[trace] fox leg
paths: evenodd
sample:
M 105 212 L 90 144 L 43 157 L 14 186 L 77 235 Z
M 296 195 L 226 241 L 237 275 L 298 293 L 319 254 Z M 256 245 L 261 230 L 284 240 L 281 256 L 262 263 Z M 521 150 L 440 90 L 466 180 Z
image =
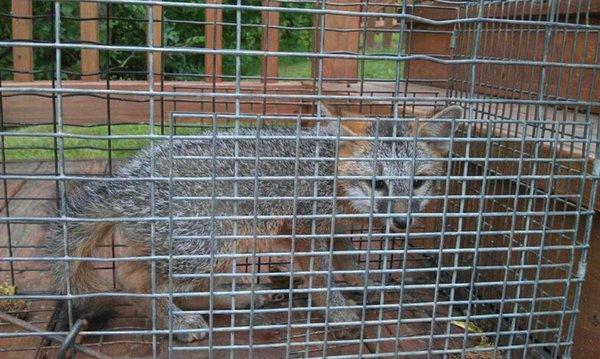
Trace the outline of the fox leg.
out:
M 208 329 L 208 325 L 202 316 L 198 314 L 188 314 L 184 313 L 176 314 L 182 310 L 168 297 L 156 297 L 155 302 L 156 326 L 160 329 L 165 329 L 169 327 L 169 313 L 172 313 L 172 326 L 173 330 L 181 330 Z M 151 293 L 151 287 L 150 270 L 147 263 L 132 262 L 128 262 L 119 269 L 117 279 L 120 289 L 126 292 L 141 293 Z M 200 332 L 190 332 L 176 333 L 175 336 L 179 341 L 188 342 L 205 339 L 206 331 Z M 145 309 L 150 319 L 151 317 L 152 299 L 129 298 L 128 301 L 137 307 Z M 169 293 L 169 287 L 164 279 L 157 275 L 156 293 L 161 294 Z M 188 283 L 178 283 L 174 280 L 172 291 L 179 292 L 189 291 L 192 286 Z
M 230 309 L 232 306 L 232 297 L 235 297 L 235 304 L 236 308 L 248 309 L 249 308 L 260 308 L 272 300 L 272 295 L 267 293 L 263 294 L 252 293 L 240 294 L 235 293 L 238 291 L 252 291 L 252 286 L 251 279 L 247 279 L 245 284 L 243 279 L 241 284 L 238 278 L 235 287 L 235 292 L 223 296 L 219 296 L 216 302 L 216 307 L 222 309 Z M 220 283 L 217 287 L 217 291 L 227 291 L 231 292 L 233 287 L 231 282 L 229 283 Z M 271 289 L 269 285 L 255 283 L 253 290 L 256 291 L 262 291 Z
M 256 278 L 247 273 L 242 272 L 239 276 L 231 277 L 219 277 L 214 279 L 213 287 L 213 291 L 224 293 L 219 295 L 212 295 L 212 302 L 213 308 L 226 310 L 232 308 L 232 299 L 235 299 L 235 308 L 242 309 L 247 309 L 252 307 L 259 308 L 263 306 L 268 302 L 272 300 L 272 294 L 266 293 L 258 294 L 254 292 L 248 293 L 240 293 L 238 292 L 262 291 L 271 289 L 270 285 L 255 283 Z M 272 250 L 274 246 L 270 241 L 252 240 L 239 240 L 231 249 L 230 254 L 235 249 L 237 253 L 250 253 L 252 246 L 259 253 L 264 246 L 268 250 Z M 211 298 L 208 296 L 196 297 L 192 305 L 198 308 L 209 308 Z M 219 267 L 218 272 L 225 273 L 233 273 L 237 268 L 232 268 L 232 261 L 228 260 L 225 264 Z M 207 292 L 210 290 L 208 280 L 204 280 L 203 290 Z
M 345 281 L 352 287 L 364 287 L 365 281 L 366 269 L 359 264 L 359 254 L 346 254 L 343 255 L 334 253 L 334 265 L 336 269 L 348 271 L 358 271 L 357 273 L 347 274 L 343 275 Z M 334 240 L 334 247 L 335 251 L 355 251 L 356 249 L 350 238 L 339 238 Z M 370 303 L 377 301 L 379 292 L 370 288 L 367 292 L 367 302 Z M 370 287 L 375 286 L 376 282 L 369 277 L 366 284 Z
M 232 309 L 232 297 L 235 297 L 235 308 L 240 309 L 249 309 L 253 301 L 253 308 L 260 308 L 273 299 L 271 294 L 263 294 L 237 293 L 240 292 L 246 292 L 252 289 L 251 279 L 241 279 L 246 277 L 236 278 L 235 290 L 232 281 L 224 279 L 216 280 L 214 287 L 214 292 L 227 292 L 226 294 L 212 295 L 212 306 L 216 309 Z M 210 296 L 195 296 L 197 297 L 182 298 L 180 304 L 181 308 L 189 310 L 200 309 L 208 309 L 210 306 Z M 263 284 L 254 284 L 254 291 L 261 291 L 271 289 L 270 286 Z M 208 283 L 205 283 L 200 290 L 208 292 L 209 288 Z
M 329 320 L 334 323 L 345 323 L 359 321 L 359 311 L 348 307 L 355 305 L 354 301 L 345 297 L 339 289 L 332 277 L 330 282 L 331 288 L 327 297 L 327 291 L 320 291 L 312 293 L 315 303 L 322 307 L 329 306 Z M 311 269 L 309 256 L 296 256 L 295 261 L 301 271 L 306 271 L 327 272 L 330 266 L 331 258 L 327 255 L 318 255 L 313 258 L 313 265 Z M 336 337 L 341 338 L 355 338 L 358 334 L 358 328 L 349 327 L 347 323 L 346 325 L 333 328 Z M 328 274 L 318 274 L 313 276 L 313 288 L 325 289 L 328 288 Z M 296 252 L 311 252 L 310 240 L 296 240 Z M 328 244 L 328 240 L 319 239 L 315 241 L 314 252 L 324 252 L 329 253 Z M 325 223 L 320 233 L 325 233 L 330 223 Z
M 202 315 L 198 314 L 184 313 L 177 313 L 183 310 L 168 297 L 161 297 L 156 300 L 156 312 L 158 319 L 158 321 L 162 327 L 166 327 L 169 319 L 169 312 L 172 312 L 172 324 L 171 326 L 174 331 L 185 330 L 185 332 L 176 333 L 174 334 L 177 339 L 182 342 L 190 342 L 203 339 L 207 336 L 207 331 L 194 331 L 200 329 L 208 329 L 209 327 Z M 157 291 L 160 293 L 169 293 L 169 289 L 167 285 L 160 285 Z M 183 286 L 180 288 L 172 288 L 176 292 L 186 291 L 189 286 Z

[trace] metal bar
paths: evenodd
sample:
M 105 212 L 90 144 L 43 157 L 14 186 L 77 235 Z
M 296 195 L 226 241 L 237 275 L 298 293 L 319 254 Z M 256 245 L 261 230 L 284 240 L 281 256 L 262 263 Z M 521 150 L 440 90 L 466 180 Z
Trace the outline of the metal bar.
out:
M 70 347 L 73 347 L 74 341 L 78 335 L 80 331 L 84 329 L 88 324 L 87 320 L 83 319 L 78 319 L 74 324 L 71 330 L 65 338 L 57 353 L 57 359 L 64 359 Z
M 61 336 L 55 335 L 51 333 L 43 333 L 43 331 L 35 326 L 27 322 L 5 313 L 0 310 L 0 318 L 4 321 L 20 327 L 30 332 L 34 335 L 41 335 L 50 340 L 62 345 L 66 341 Z M 74 349 L 91 357 L 99 359 L 110 359 L 111 357 L 105 355 L 97 352 L 84 346 L 77 344 L 73 344 Z

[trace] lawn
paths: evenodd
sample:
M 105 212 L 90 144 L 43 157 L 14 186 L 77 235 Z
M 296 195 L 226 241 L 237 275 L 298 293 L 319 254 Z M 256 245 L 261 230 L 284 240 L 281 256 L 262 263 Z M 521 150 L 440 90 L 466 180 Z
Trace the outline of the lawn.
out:
M 307 58 L 280 58 L 279 76 L 283 78 L 311 78 L 311 60 Z
M 66 160 L 97 159 L 107 159 L 110 152 L 113 159 L 121 159 L 130 157 L 142 148 L 149 145 L 150 141 L 148 137 L 134 138 L 95 138 L 109 135 L 108 126 L 77 126 L 65 125 L 62 130 L 66 136 L 81 136 L 79 137 L 63 137 L 64 156 Z M 52 125 L 36 125 L 7 129 L 7 132 L 18 133 L 18 135 L 3 136 L 4 151 L 0 151 L 0 160 L 9 161 L 19 161 L 32 160 L 47 161 L 54 160 L 55 153 L 54 149 L 59 147 L 55 143 L 56 139 Z M 110 127 L 110 136 L 150 136 L 150 126 L 145 124 L 117 124 Z M 196 135 L 213 128 L 210 124 L 197 124 L 183 123 L 178 124 L 175 131 L 177 135 Z M 232 128 L 234 123 L 224 123 L 218 124 L 219 128 Z M 160 125 L 155 125 L 154 135 L 161 135 Z M 168 136 L 169 130 L 167 126 L 164 130 L 164 134 Z M 241 127 L 252 126 L 248 123 L 241 123 Z M 285 126 L 290 124 L 279 122 L 277 126 Z M 274 123 L 266 123 L 268 127 Z
M 52 125 L 36 125 L 11 129 L 10 132 L 21 132 L 24 136 L 4 136 L 4 161 L 35 160 L 54 160 L 55 137 L 51 136 L 54 132 Z M 63 142 L 65 159 L 107 159 L 109 152 L 109 139 L 73 138 L 65 137 Z M 110 139 L 110 147 L 113 158 L 124 158 L 129 157 L 139 149 L 149 144 L 149 139 L 138 138 L 140 139 Z M 108 126 L 67 126 L 63 126 L 63 133 L 71 135 L 98 136 L 108 136 Z M 149 135 L 150 125 L 138 124 L 111 125 L 111 135 Z M 197 132 L 197 130 L 186 128 L 177 128 L 177 134 L 183 134 Z M 160 127 L 156 125 L 155 134 L 160 134 Z M 35 137 L 30 136 L 35 133 Z
M 359 62 L 358 78 L 362 78 L 363 74 L 366 80 L 396 80 L 396 60 L 364 60 Z M 306 79 L 312 77 L 311 68 L 311 60 L 307 58 L 280 58 L 279 76 L 286 78 L 301 78 Z M 374 38 L 375 47 L 366 49 L 365 53 L 368 55 L 382 55 L 393 56 L 397 55 L 397 45 L 390 47 L 382 47 L 383 38 L 383 34 L 377 34 Z M 399 38 L 399 34 L 393 34 L 391 44 L 398 44 Z M 400 79 L 403 75 L 403 63 L 400 66 Z M 364 75 L 362 72 L 364 67 Z

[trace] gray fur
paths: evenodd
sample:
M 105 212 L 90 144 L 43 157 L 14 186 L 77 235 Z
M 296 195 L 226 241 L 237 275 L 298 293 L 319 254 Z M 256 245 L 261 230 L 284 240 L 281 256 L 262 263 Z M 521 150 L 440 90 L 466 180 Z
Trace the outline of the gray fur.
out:
M 314 196 L 314 179 L 298 179 L 296 193 L 299 198 L 295 207 L 293 198 L 281 199 L 294 196 L 294 184 L 297 130 L 293 128 L 242 128 L 239 133 L 244 139 L 223 138 L 234 135 L 233 131 L 216 132 L 216 139 L 178 140 L 172 143 L 173 155 L 206 157 L 202 159 L 175 159 L 172 164 L 173 177 L 233 177 L 236 162 L 238 175 L 246 180 L 237 181 L 238 197 L 250 199 L 236 200 L 238 216 L 269 215 L 312 215 L 315 200 L 300 198 Z M 153 216 L 150 205 L 151 189 L 149 182 L 135 179 L 141 177 L 151 177 L 151 157 L 155 159 L 155 177 L 169 177 L 171 144 L 166 141 L 155 146 L 153 151 L 144 150 L 115 173 L 117 177 L 131 178 L 131 181 L 106 182 L 90 181 L 69 196 L 66 205 L 66 216 L 77 218 L 131 218 L 130 222 L 70 222 L 67 227 L 68 253 L 72 256 L 78 249 L 99 242 L 96 233 L 107 226 L 122 232 L 128 246 L 134 249 L 134 255 L 150 256 L 151 225 L 136 218 Z M 213 205 L 211 199 L 174 201 L 170 213 L 169 196 L 233 197 L 233 181 L 215 180 L 213 191 L 212 181 L 176 181 L 171 189 L 166 181 L 155 181 L 154 216 L 167 217 L 171 213 L 174 218 L 233 214 L 234 200 L 217 199 Z M 409 161 L 386 161 L 385 158 L 420 158 L 433 156 L 424 143 L 415 147 L 413 141 L 396 141 L 395 151 L 390 142 L 381 142 L 377 150 L 377 158 L 384 158 L 373 167 L 372 161 L 353 161 L 349 167 L 340 162 L 339 175 L 377 175 L 394 176 L 411 174 L 421 169 L 429 171 L 427 175 L 439 174 L 439 163 L 417 161 L 417 168 L 414 172 Z M 333 176 L 336 153 L 336 133 L 332 126 L 327 126 L 318 131 L 314 129 L 300 130 L 297 173 L 299 177 L 314 176 Z M 173 222 L 173 236 L 233 236 L 233 220 L 187 220 Z M 234 252 L 237 240 L 211 239 L 173 239 L 172 255 L 202 255 Z M 65 293 L 65 284 L 70 281 L 72 293 L 86 293 L 103 290 L 101 285 L 85 282 L 93 280 L 79 268 L 82 276 L 68 276 L 63 261 L 53 261 L 52 270 L 58 292 Z M 229 271 L 226 260 L 216 260 L 211 267 L 210 257 L 173 260 L 173 274 L 204 273 Z M 239 235 L 276 234 L 282 221 L 241 219 L 236 222 Z M 331 291 L 328 304 L 332 306 L 330 320 L 337 323 L 358 320 L 357 311 L 341 308 L 353 304 L 337 291 Z M 365 180 L 338 180 L 338 196 L 351 195 L 352 191 L 370 197 L 371 185 Z M 155 227 L 156 255 L 169 254 L 169 222 L 157 221 Z M 46 243 L 51 256 L 63 256 L 62 225 L 52 224 Z M 357 199 L 346 201 L 340 200 L 335 211 L 370 214 L 370 202 Z M 184 292 L 201 288 L 208 290 L 204 280 L 175 280 L 175 291 Z M 176 321 L 176 329 L 206 328 L 206 322 L 199 316 Z M 394 195 L 407 195 L 411 187 L 409 180 L 392 180 L 387 182 Z M 318 179 L 318 197 L 331 197 L 334 192 L 333 180 Z M 167 262 L 158 261 L 156 265 L 160 291 L 164 290 L 169 267 Z M 254 204 L 255 176 L 291 176 L 292 180 L 262 179 L 257 182 L 258 196 L 270 198 Z M 316 214 L 331 214 L 334 210 L 331 198 L 316 201 Z M 374 145 L 355 146 L 354 156 L 372 158 L 375 154 Z M 93 312 L 88 307 L 103 305 L 89 300 L 78 300 L 75 305 L 79 315 Z M 377 192 L 373 211 L 387 213 L 386 194 Z M 316 221 L 316 233 L 328 234 L 331 230 L 331 218 Z M 169 309 L 178 310 L 175 305 L 161 300 L 158 307 L 159 317 L 165 319 Z M 214 156 L 233 156 L 236 142 L 240 154 L 248 159 L 210 160 Z M 313 270 L 326 270 L 330 264 L 327 257 L 320 256 Z M 179 334 L 178 339 L 186 341 L 203 338 L 205 333 Z M 381 123 L 379 136 L 391 136 L 392 125 Z M 430 180 L 414 193 L 433 193 L 434 187 Z M 411 208 L 414 213 L 424 209 L 426 201 L 414 201 Z M 297 220 L 296 228 L 311 228 L 311 220 Z M 407 124 L 399 124 L 398 135 L 405 136 L 409 129 Z M 395 201 L 391 210 L 404 213 L 407 209 Z M 329 250 L 327 241 L 317 241 L 317 250 Z M 325 295 L 317 294 L 317 305 L 325 305 Z M 355 336 L 357 331 L 346 331 L 341 336 Z M 309 138 L 316 135 L 328 136 L 328 140 Z M 289 139 L 269 138 L 274 136 L 289 136 Z M 148 271 L 149 263 L 138 264 Z M 276 157 L 269 160 L 260 160 L 261 157 Z M 369 134 L 376 135 L 372 127 Z M 317 281 L 325 286 L 322 278 Z

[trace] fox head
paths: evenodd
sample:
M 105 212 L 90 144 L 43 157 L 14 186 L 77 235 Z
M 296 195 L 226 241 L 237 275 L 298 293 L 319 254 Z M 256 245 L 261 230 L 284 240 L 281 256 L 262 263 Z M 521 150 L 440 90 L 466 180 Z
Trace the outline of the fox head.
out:
M 352 139 L 343 141 L 340 145 L 340 158 L 338 170 L 339 177 L 338 186 L 340 195 L 346 198 L 345 205 L 349 206 L 351 212 L 362 214 L 385 214 L 386 216 L 373 217 L 376 224 L 383 225 L 388 222 L 392 230 L 399 231 L 410 225 L 407 212 L 416 213 L 424 211 L 431 199 L 427 197 L 436 194 L 437 190 L 436 180 L 427 177 L 445 175 L 445 164 L 450 146 L 450 139 L 458 125 L 453 123 L 452 119 L 462 119 L 465 113 L 460 106 L 449 106 L 429 118 L 412 121 L 391 121 L 379 120 L 378 123 L 361 121 L 349 122 L 347 126 L 341 126 L 343 136 L 362 136 L 370 139 Z M 359 176 L 363 179 L 349 178 Z

